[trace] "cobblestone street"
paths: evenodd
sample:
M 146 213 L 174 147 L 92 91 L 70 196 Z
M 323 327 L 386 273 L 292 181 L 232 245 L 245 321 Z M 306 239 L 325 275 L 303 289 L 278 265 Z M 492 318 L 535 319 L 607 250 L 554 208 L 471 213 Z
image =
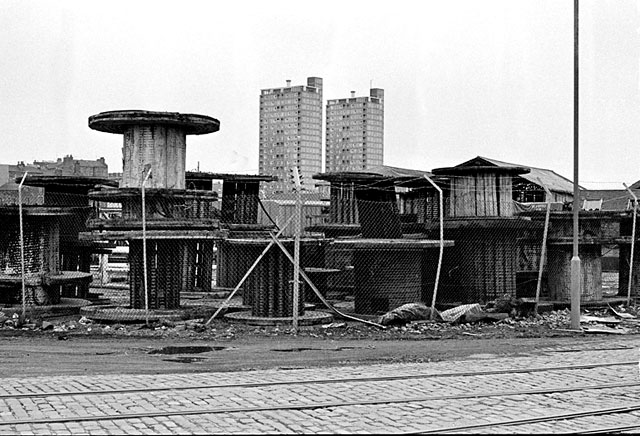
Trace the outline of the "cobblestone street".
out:
M 639 373 L 640 338 L 608 339 L 568 342 L 533 349 L 519 355 L 501 356 L 484 352 L 442 362 L 335 366 L 331 367 L 220 372 L 148 374 L 118 374 L 71 376 L 5 377 L 0 388 L 0 434 L 181 434 L 332 433 L 353 434 L 443 432 L 448 430 L 471 433 L 554 433 L 573 432 L 611 425 L 640 425 L 640 411 L 631 409 L 628 413 L 602 413 L 604 409 L 640 406 Z M 473 426 L 599 410 L 582 418 L 481 427 Z

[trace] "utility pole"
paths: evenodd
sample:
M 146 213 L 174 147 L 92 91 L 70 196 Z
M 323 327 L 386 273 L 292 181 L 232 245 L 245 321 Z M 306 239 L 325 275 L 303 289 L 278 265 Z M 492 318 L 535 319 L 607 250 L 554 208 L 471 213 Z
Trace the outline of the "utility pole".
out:
M 581 285 L 581 262 L 579 256 L 579 247 L 578 243 L 579 233 L 579 189 L 578 185 L 579 175 L 578 167 L 579 145 L 579 66 L 579 13 L 578 0 L 574 0 L 574 162 L 573 217 L 573 256 L 571 260 L 571 305 L 570 316 L 572 329 L 580 329 L 580 307 Z

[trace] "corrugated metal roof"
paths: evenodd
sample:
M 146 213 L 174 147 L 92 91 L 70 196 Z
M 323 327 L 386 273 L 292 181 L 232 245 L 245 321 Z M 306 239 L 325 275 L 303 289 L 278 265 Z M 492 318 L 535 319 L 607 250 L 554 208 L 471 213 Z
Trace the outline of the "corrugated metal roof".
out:
M 419 170 L 395 167 L 386 165 L 378 165 L 362 171 L 360 172 L 373 173 L 379 174 L 385 177 L 398 178 L 419 178 L 425 175 L 432 176 L 430 172 Z
M 426 171 L 402 168 L 385 165 L 378 165 L 366 169 L 358 170 L 341 171 L 320 173 L 312 176 L 315 179 L 331 181 L 346 180 L 389 180 L 395 182 L 403 182 L 420 181 L 420 183 L 428 183 L 424 177 L 425 175 L 432 177 L 432 173 Z
M 277 181 L 277 176 L 267 175 L 245 174 L 223 173 L 192 171 L 186 171 L 185 176 L 187 180 L 203 180 L 207 181 L 212 180 L 224 180 L 244 182 L 259 182 L 263 181 L 266 182 Z
M 525 174 L 520 174 L 519 177 L 542 186 L 546 186 L 551 192 L 556 192 L 573 194 L 573 181 L 570 180 L 558 174 L 551 170 L 533 167 L 525 165 L 510 163 L 480 156 L 477 157 L 460 165 L 464 165 L 479 159 L 483 160 L 487 163 L 503 167 L 526 167 L 530 169 L 530 172 Z M 579 186 L 579 189 L 583 190 L 584 188 Z
M 602 211 L 623 211 L 628 209 L 626 208 L 630 205 L 631 195 L 627 190 L 586 190 L 581 193 L 581 200 L 602 200 Z M 640 197 L 640 190 L 632 190 L 636 196 Z
M 640 180 L 634 183 L 630 186 L 628 187 L 633 190 L 634 189 L 640 189 Z

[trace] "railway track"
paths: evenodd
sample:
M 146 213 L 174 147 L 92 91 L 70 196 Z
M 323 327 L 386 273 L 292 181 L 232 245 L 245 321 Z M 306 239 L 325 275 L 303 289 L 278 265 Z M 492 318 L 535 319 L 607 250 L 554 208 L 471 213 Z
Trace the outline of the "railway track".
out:
M 533 373 L 551 371 L 587 369 L 605 367 L 637 365 L 637 361 L 624 361 L 620 362 L 588 364 L 580 365 L 571 365 L 544 367 L 524 368 L 504 370 L 490 370 L 463 372 L 423 373 L 406 375 L 390 376 L 359 377 L 316 379 L 294 381 L 251 382 L 216 384 L 198 384 L 175 387 L 148 387 L 144 388 L 88 390 L 36 392 L 9 394 L 0 394 L 0 400 L 5 399 L 34 398 L 56 396 L 101 395 L 169 391 L 181 391 L 207 389 L 241 388 L 294 385 L 343 383 L 365 383 L 370 382 L 449 377 L 466 377 L 490 375 Z
M 577 420 L 584 418 L 603 417 L 609 416 L 618 419 L 619 416 L 640 411 L 640 403 L 622 407 L 592 409 L 572 413 L 552 414 L 533 418 L 506 420 L 483 424 L 458 426 L 437 428 L 423 431 L 407 433 L 404 434 L 438 434 L 457 433 L 462 432 L 466 433 L 470 432 L 479 434 L 486 430 L 492 433 L 497 431 L 503 433 L 529 433 L 528 426 L 533 424 L 546 423 L 550 425 L 562 421 L 565 426 L 572 420 L 575 427 Z M 592 434 L 605 433 L 609 434 L 635 430 L 640 430 L 640 413 L 632 415 L 632 419 L 637 422 L 631 424 L 593 425 L 586 429 L 582 429 L 578 430 L 574 429 L 553 433 L 558 434 Z
M 531 429 L 551 428 L 553 433 L 597 432 L 630 432 L 640 429 L 640 383 L 637 359 L 608 362 L 460 371 L 425 372 L 412 374 L 329 377 L 225 383 L 188 383 L 178 386 L 155 386 L 118 389 L 52 390 L 0 395 L 0 433 L 38 427 L 56 434 L 56 429 L 82 428 L 89 426 L 124 429 L 136 423 L 167 425 L 171 422 L 180 422 L 187 426 L 178 433 L 190 432 L 187 423 L 196 422 L 210 433 L 228 433 L 231 421 L 247 427 L 246 433 L 256 433 L 255 423 L 263 423 L 265 432 L 283 431 L 287 424 L 280 422 L 268 431 L 269 422 L 293 415 L 299 424 L 290 428 L 290 432 L 307 432 L 302 423 L 315 423 L 316 428 L 339 432 L 349 428 L 406 434 L 519 432 L 532 433 Z M 442 425 L 442 411 L 450 418 L 450 424 Z M 611 407 L 613 398 L 621 398 L 621 404 Z M 9 417 L 5 410 L 22 411 Z M 52 409 L 42 410 L 38 405 L 53 405 Z M 362 427 L 353 418 L 354 414 L 363 420 Z M 492 405 L 503 405 L 501 410 L 492 410 Z

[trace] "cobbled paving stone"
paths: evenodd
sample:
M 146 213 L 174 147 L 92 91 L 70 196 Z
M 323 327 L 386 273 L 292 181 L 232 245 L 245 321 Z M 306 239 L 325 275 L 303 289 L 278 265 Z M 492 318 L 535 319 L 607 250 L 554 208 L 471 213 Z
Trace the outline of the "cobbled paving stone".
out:
M 616 361 L 638 362 L 640 344 L 639 339 L 591 345 L 585 348 L 570 347 L 542 349 L 538 355 L 443 362 L 304 369 L 281 371 L 274 370 L 220 373 L 141 375 L 106 375 L 74 377 L 5 378 L 0 389 L 0 434 L 197 434 L 406 433 L 572 412 L 640 403 L 640 389 L 636 386 L 547 393 L 535 391 L 577 386 L 640 382 L 639 365 L 613 366 L 548 371 L 514 372 L 534 368 L 608 363 Z M 608 425 L 640 422 L 640 412 L 617 416 L 586 417 L 565 422 L 527 424 L 516 428 L 519 433 L 551 433 Z M 275 410 L 173 415 L 168 413 L 244 408 L 271 407 Z M 96 417 L 112 416 L 99 421 L 82 420 L 58 422 L 14 422 L 45 419 Z M 473 433 L 489 434 L 515 431 L 512 426 L 473 429 Z M 334 403 L 329 407 L 289 410 L 281 409 L 290 405 L 319 403 Z M 54 393 L 48 396 L 15 398 L 5 397 L 19 392 Z M 506 371 L 502 373 L 471 376 L 461 374 L 480 371 Z M 404 378 L 358 381 L 362 377 L 400 377 Z M 283 383 L 263 386 L 231 386 L 238 384 L 258 384 L 266 382 Z M 145 392 L 125 392 L 131 389 L 177 389 Z M 114 417 L 136 413 L 142 416 L 120 419 Z M 312 382 L 325 379 L 341 380 L 335 383 Z M 106 390 L 126 390 L 122 392 L 95 393 Z M 381 401 L 375 404 L 358 404 L 372 401 Z M 303 381 L 308 384 L 285 384 Z M 184 386 L 196 389 L 179 390 Z

